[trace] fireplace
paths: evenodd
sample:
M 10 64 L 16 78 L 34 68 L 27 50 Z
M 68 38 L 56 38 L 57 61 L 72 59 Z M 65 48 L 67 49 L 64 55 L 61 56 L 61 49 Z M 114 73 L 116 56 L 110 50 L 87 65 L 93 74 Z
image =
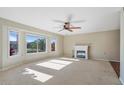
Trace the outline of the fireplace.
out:
M 78 46 L 80 45 L 76 46 L 78 45 L 74 46 L 74 57 L 77 58 L 81 58 L 88 59 L 88 46 L 80 46 L 82 45 Z

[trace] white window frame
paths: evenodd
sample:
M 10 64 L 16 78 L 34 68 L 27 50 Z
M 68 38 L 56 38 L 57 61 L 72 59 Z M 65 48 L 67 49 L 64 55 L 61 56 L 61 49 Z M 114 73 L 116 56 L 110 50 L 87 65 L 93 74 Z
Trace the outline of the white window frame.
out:
M 20 34 L 18 30 L 16 29 L 10 28 L 9 27 L 7 33 L 8 33 L 7 37 L 8 39 L 7 38 L 8 42 L 8 57 L 11 58 L 15 57 L 20 56 Z M 14 55 L 10 56 L 10 32 L 16 32 L 18 35 L 18 51 L 16 55 Z
M 26 54 L 30 55 L 31 54 L 46 53 L 47 51 L 47 37 L 44 35 L 32 33 L 26 33 L 25 36 L 26 48 L 25 46 L 26 50 Z M 46 48 L 44 52 L 38 52 L 38 41 L 37 44 L 37 52 L 31 53 L 27 53 L 27 45 L 26 36 L 28 36 L 29 34 L 31 36 L 42 37 L 42 36 L 45 37 L 46 43 Z
M 38 45 L 37 48 L 38 53 L 42 53 L 47 52 L 47 37 L 43 35 L 39 35 L 39 37 L 44 37 L 45 38 L 46 46 L 45 44 L 46 47 L 44 52 L 39 52 L 38 49 Z M 37 41 L 37 43 L 38 43 L 38 42 Z
M 52 52 L 56 52 L 57 50 L 57 38 L 55 37 L 51 37 L 50 40 L 50 51 Z M 51 41 L 52 39 L 56 39 L 55 47 L 55 51 L 52 51 L 51 48 Z

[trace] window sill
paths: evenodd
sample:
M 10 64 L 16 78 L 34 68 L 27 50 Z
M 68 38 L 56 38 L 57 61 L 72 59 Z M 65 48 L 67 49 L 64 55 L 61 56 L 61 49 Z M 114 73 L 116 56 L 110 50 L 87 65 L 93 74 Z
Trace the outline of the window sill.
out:
M 14 55 L 12 56 L 8 56 L 9 59 L 18 58 L 16 57 L 21 57 L 21 55 Z
M 35 55 L 42 54 L 46 54 L 48 52 L 37 52 L 35 53 L 26 53 L 26 55 Z

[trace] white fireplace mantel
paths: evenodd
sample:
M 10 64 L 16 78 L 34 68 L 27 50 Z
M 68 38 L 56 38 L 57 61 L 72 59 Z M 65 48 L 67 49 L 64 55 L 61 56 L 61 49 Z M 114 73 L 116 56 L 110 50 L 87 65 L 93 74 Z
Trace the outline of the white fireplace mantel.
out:
M 78 56 L 83 56 L 84 57 L 84 59 L 88 59 L 88 46 L 87 45 L 76 45 L 74 46 L 74 56 L 75 58 L 79 58 Z M 79 53 L 79 52 L 82 52 L 82 53 Z M 80 58 L 81 58 L 81 57 Z

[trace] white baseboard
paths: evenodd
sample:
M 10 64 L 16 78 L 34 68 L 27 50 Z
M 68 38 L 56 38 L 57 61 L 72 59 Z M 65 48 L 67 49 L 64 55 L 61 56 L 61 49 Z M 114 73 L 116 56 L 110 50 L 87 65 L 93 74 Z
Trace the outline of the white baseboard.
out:
M 23 63 L 17 63 L 6 66 L 3 67 L 0 71 L 3 71 L 16 67 L 20 65 L 25 64 L 25 62 L 21 62 Z
M 119 62 L 121 61 L 115 60 L 111 60 L 99 59 L 92 59 L 95 60 L 106 61 L 111 61 L 115 62 Z
M 115 60 L 110 60 L 109 61 L 115 62 L 119 62 L 121 61 Z
M 119 79 L 124 86 L 124 82 L 121 78 L 121 76 Z
M 0 71 L 3 71 L 16 67 L 24 64 L 36 62 L 42 60 L 46 58 L 41 58 L 43 59 L 37 59 L 30 61 L 26 60 L 28 61 L 23 61 L 20 63 L 15 63 L 5 66 L 0 69 Z M 47 59 L 50 58 L 51 59 L 52 58 L 56 58 L 53 56 L 49 57 L 47 57 Z M 61 56 L 57 56 L 55 57 L 59 57 Z

